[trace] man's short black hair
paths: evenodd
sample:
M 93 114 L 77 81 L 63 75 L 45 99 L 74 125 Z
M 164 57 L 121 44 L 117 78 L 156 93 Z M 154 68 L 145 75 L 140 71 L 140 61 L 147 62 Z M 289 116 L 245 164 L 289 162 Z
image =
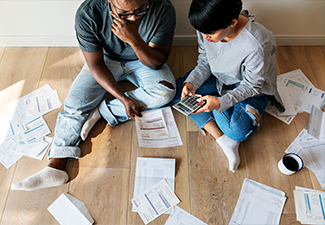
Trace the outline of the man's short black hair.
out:
M 233 19 L 238 19 L 240 13 L 242 9 L 242 0 L 193 0 L 190 7 L 189 14 L 189 18 L 190 22 L 195 29 L 205 34 L 210 34 L 215 31 L 228 27 L 231 23 Z

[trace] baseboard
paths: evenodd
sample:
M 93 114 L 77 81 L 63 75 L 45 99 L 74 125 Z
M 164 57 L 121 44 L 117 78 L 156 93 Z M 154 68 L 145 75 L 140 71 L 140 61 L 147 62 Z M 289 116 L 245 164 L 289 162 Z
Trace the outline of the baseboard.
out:
M 325 35 L 275 35 L 277 46 L 324 46 L 325 44 Z
M 1 37 L 0 35 L 0 46 L 3 47 L 47 47 L 51 46 L 56 47 L 65 47 L 78 46 L 77 38 L 73 35 L 69 36 L 15 36 L 7 37 L 9 36 Z
M 325 35 L 275 35 L 277 46 L 325 46 Z M 197 36 L 195 35 L 175 35 L 174 38 L 173 46 L 197 46 Z
M 75 36 L 71 35 L 72 36 L 10 36 L 12 37 L 4 36 L 0 36 L 0 47 L 46 47 L 44 46 L 62 47 L 79 46 Z M 325 35 L 275 35 L 276 40 L 278 46 L 325 46 Z M 197 35 L 175 35 L 174 37 L 173 46 L 197 46 Z

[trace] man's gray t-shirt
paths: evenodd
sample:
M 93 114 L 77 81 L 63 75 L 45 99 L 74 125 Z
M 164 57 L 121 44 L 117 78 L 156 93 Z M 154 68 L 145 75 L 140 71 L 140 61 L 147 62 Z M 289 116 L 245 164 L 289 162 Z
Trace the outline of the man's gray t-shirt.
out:
M 110 5 L 107 0 L 87 0 L 82 3 L 77 11 L 75 19 L 75 25 L 76 35 L 81 49 L 86 52 L 96 52 L 103 49 L 105 55 L 112 59 L 117 60 L 126 61 L 137 60 L 138 58 L 130 45 L 122 41 L 111 31 L 113 18 L 110 14 Z M 164 46 L 171 45 L 173 40 L 174 31 L 176 23 L 176 17 L 175 10 L 172 4 L 169 0 L 148 0 L 149 4 L 149 9 L 147 13 L 141 17 L 138 33 L 145 43 L 151 42 L 154 44 Z

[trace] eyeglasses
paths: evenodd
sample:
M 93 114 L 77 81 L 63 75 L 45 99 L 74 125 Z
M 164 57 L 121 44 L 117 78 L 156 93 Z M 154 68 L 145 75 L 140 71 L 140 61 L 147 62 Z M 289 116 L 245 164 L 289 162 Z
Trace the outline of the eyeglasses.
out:
M 146 1 L 140 8 L 133 13 L 118 13 L 117 9 L 122 10 L 122 9 L 117 8 L 112 2 L 111 0 L 111 2 L 115 9 L 116 14 L 122 19 L 126 19 L 132 17 L 133 15 L 136 16 L 140 16 L 144 15 L 148 12 L 149 6 L 148 0 L 146 0 Z M 145 7 L 145 8 L 143 11 L 142 9 Z

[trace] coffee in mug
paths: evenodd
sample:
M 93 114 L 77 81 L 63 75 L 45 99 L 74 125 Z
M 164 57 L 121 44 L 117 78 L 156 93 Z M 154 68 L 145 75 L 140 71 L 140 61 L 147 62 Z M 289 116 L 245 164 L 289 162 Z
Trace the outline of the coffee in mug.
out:
M 289 153 L 285 155 L 284 155 L 282 159 L 278 162 L 278 167 L 281 172 L 286 175 L 290 175 L 302 169 L 303 167 L 303 161 L 301 158 L 301 157 L 294 153 Z

